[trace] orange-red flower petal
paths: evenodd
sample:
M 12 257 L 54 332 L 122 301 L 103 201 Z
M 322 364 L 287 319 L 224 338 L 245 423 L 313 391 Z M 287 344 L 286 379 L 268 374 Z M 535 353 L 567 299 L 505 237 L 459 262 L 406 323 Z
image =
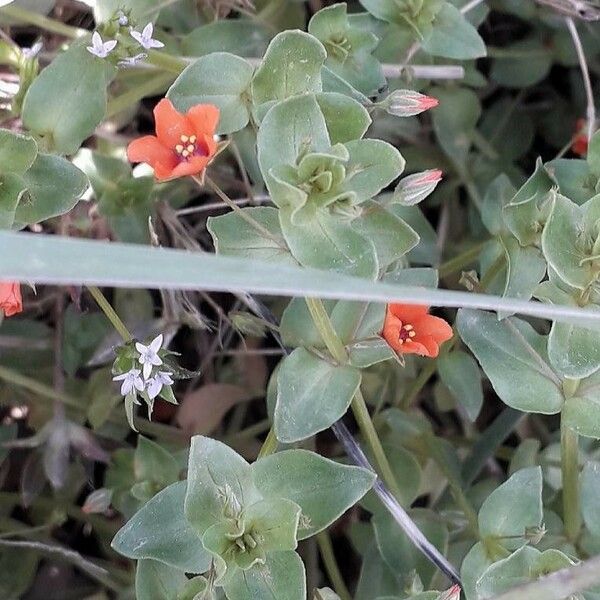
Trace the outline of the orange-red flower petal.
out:
M 130 143 L 126 152 L 130 161 L 147 163 L 154 168 L 156 180 L 165 181 L 175 178 L 201 174 L 215 155 L 218 147 L 214 137 L 219 118 L 219 109 L 215 106 L 207 104 L 196 105 L 185 114 L 179 113 L 169 99 L 162 99 L 154 109 L 156 136 L 145 136 Z
M 0 282 L 0 309 L 7 318 L 23 311 L 22 298 L 20 288 L 20 284 L 17 282 Z
M 395 351 L 401 354 L 416 354 L 434 358 L 438 356 L 440 345 L 452 337 L 453 333 L 452 327 L 443 319 L 428 314 L 428 307 L 418 305 L 388 304 L 382 336 Z

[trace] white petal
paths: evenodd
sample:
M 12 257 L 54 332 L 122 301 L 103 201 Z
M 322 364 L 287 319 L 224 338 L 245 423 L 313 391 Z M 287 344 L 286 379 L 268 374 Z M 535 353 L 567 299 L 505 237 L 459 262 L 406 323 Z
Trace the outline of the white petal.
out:
M 136 377 L 133 382 L 136 389 L 140 391 L 140 392 L 143 391 L 145 386 L 143 381 L 140 377 Z
M 132 389 L 132 385 L 130 380 L 126 379 L 121 386 L 121 390 L 120 388 L 121 395 L 125 396 L 129 394 L 130 393 Z
M 148 396 L 152 399 L 156 398 L 159 395 L 162 388 L 162 383 L 156 378 L 152 378 L 154 379 L 149 380 L 147 390 Z
M 124 380 L 128 377 L 129 373 L 124 373 L 113 377 L 113 381 L 119 381 Z
M 152 364 L 148 362 L 147 361 L 144 365 L 143 370 L 143 376 L 147 381 L 151 374 L 152 370 Z
M 111 52 L 115 48 L 117 44 L 117 40 L 110 40 L 104 43 L 104 50 L 107 52 Z
M 136 342 L 135 347 L 137 351 L 141 354 L 143 354 L 147 353 L 148 349 L 148 347 L 138 342 Z
M 150 48 L 162 48 L 164 47 L 164 43 L 161 42 L 161 41 L 153 39 L 149 40 L 148 44 Z
M 92 44 L 94 48 L 98 49 L 102 47 L 103 46 L 103 42 L 101 37 L 99 33 L 95 31 L 92 36 Z
M 151 40 L 153 33 L 153 26 L 152 22 L 149 22 L 144 28 L 142 32 L 142 36 L 147 40 Z
M 163 342 L 163 336 L 164 335 L 160 334 L 158 336 L 153 339 L 149 346 L 150 350 L 151 350 L 155 353 L 159 351 L 162 346 Z
M 142 34 L 134 30 L 131 30 L 130 33 L 131 37 L 133 37 L 139 44 L 144 45 Z
M 161 365 L 163 362 L 161 358 L 157 355 L 155 354 L 150 357 L 150 361 L 149 362 L 154 365 L 157 366 Z

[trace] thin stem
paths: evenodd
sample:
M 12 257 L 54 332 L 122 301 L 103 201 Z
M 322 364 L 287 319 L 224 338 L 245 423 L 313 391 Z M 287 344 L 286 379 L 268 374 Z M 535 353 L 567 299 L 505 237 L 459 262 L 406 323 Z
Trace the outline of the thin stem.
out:
M 209 186 L 219 197 L 222 201 L 251 226 L 265 237 L 273 242 L 283 249 L 287 250 L 280 240 L 264 227 L 244 211 L 232 200 L 221 189 L 211 178 L 205 175 L 205 181 Z M 202 182 L 198 177 L 193 177 L 194 181 L 200 186 L 202 186 Z
M 173 74 L 159 74 L 152 78 L 138 85 L 124 93 L 111 99 L 108 103 L 107 108 L 107 119 L 115 115 L 146 97 L 159 93 L 165 90 L 174 79 Z
M 477 244 L 455 257 L 440 265 L 438 272 L 440 278 L 444 278 L 461 270 L 475 261 L 479 256 L 487 241 L 485 241 Z
M 271 428 L 260 450 L 258 455 L 258 459 L 274 454 L 277 450 L 278 446 L 278 441 L 273 428 Z
M 565 424 L 564 419 L 561 419 L 561 459 L 563 511 L 563 519 L 565 526 L 565 532 L 567 537 L 571 542 L 575 543 L 579 535 L 581 527 L 580 499 L 579 478 L 579 458 L 578 437 L 577 433 Z
M 359 428 L 369 447 L 373 456 L 376 466 L 384 481 L 398 500 L 402 498 L 400 489 L 386 456 L 370 415 L 360 388 L 356 392 L 352 401 L 351 407 Z M 347 364 L 347 352 L 336 332 L 321 300 L 313 298 L 306 298 L 305 300 L 315 324 L 326 346 L 333 357 L 340 364 Z
M 571 17 L 567 17 L 565 20 L 570 34 L 572 38 L 577 54 L 583 79 L 587 102 L 587 122 L 588 140 L 591 140 L 595 130 L 596 113 L 595 106 L 594 95 L 586 57 L 575 23 Z
M 472 10 L 485 1 L 483 0 L 472 0 L 466 4 L 462 7 L 461 6 L 460 11 L 463 15 Z
M 147 62 L 155 66 L 178 75 L 189 65 L 189 62 L 182 58 L 154 50 L 149 50 L 148 55 Z
M 132 338 L 131 334 L 112 306 L 97 286 L 87 286 L 91 294 L 98 304 L 115 329 L 121 336 L 125 342 L 129 342 Z
M 336 560 L 330 536 L 327 529 L 316 535 L 321 556 L 330 581 L 335 591 L 341 600 L 352 600 L 352 597 L 345 583 Z
M 59 21 L 21 7 L 14 5 L 4 7 L 0 9 L 0 13 L 5 15 L 19 22 L 36 26 L 43 30 L 70 38 L 75 39 L 89 34 L 89 31 L 67 25 Z

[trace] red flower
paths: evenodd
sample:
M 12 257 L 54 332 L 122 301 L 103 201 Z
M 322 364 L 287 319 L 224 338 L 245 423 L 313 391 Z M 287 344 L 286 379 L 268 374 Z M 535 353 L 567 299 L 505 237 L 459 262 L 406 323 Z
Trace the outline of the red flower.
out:
M 576 123 L 576 134 L 573 140 L 571 148 L 573 153 L 583 157 L 587 155 L 589 142 L 587 136 L 586 129 L 587 123 L 585 119 L 578 119 Z
M 452 327 L 442 319 L 428 314 L 428 307 L 416 305 L 396 304 L 390 304 L 387 308 L 383 331 L 383 337 L 394 350 L 402 354 L 416 354 L 433 358 L 438 356 L 440 344 L 450 339 L 453 335 Z
M 23 310 L 21 293 L 20 288 L 20 284 L 16 282 L 0 282 L 0 310 L 3 311 L 5 316 L 9 317 L 21 312 Z
M 156 136 L 145 136 L 130 143 L 127 150 L 128 159 L 132 162 L 144 162 L 152 166 L 157 180 L 165 181 L 181 177 L 200 174 L 207 166 L 216 152 L 218 146 L 213 137 L 219 118 L 219 108 L 210 104 L 200 104 L 192 107 L 185 115 L 178 112 L 169 99 L 162 99 L 154 109 Z

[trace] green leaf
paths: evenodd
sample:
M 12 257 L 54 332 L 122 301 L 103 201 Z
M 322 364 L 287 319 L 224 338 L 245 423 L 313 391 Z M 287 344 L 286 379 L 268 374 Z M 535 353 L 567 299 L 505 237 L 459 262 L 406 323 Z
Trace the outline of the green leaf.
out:
M 388 266 L 401 258 L 419 243 L 419 236 L 405 221 L 395 215 L 380 204 L 374 201 L 368 201 L 362 204 L 363 215 L 352 221 L 352 227 L 366 239 L 371 241 L 375 246 L 379 268 L 382 272 L 386 270 Z
M 270 233 L 269 238 L 250 224 L 235 211 L 216 217 L 210 217 L 207 221 L 207 228 L 212 237 L 216 252 L 222 255 L 243 257 L 268 261 L 293 266 L 298 264 L 288 249 L 282 233 L 277 209 L 270 207 L 252 207 L 243 209 L 245 213 Z
M 531 298 L 538 285 L 546 274 L 547 264 L 540 250 L 532 246 L 526 247 L 521 246 L 517 240 L 511 237 L 500 238 L 505 252 L 507 261 L 506 280 L 503 295 L 527 300 Z M 498 316 L 502 318 L 510 315 L 503 313 Z
M 534 245 L 539 245 L 541 233 L 551 208 L 551 198 L 550 193 L 555 185 L 555 181 L 545 166 L 538 159 L 535 172 L 519 190 L 512 200 L 503 209 L 504 220 L 510 230 L 523 246 Z
M 280 165 L 295 165 L 300 154 L 309 151 L 324 151 L 329 149 L 331 145 L 324 117 L 314 95 L 308 94 L 297 97 L 293 97 L 277 104 L 268 111 L 261 124 L 257 138 L 258 162 L 267 186 L 272 193 L 273 178 L 271 176 L 272 169 Z
M 258 490 L 266 497 L 279 497 L 291 500 L 301 507 L 303 519 L 308 517 L 308 526 L 299 528 L 298 539 L 305 539 L 323 530 L 357 502 L 371 487 L 375 478 L 374 474 L 359 467 L 342 465 L 305 450 L 298 449 L 282 451 L 259 460 L 252 465 L 254 482 Z
M 314 95 L 323 115 L 332 145 L 343 143 L 362 138 L 372 121 L 366 108 L 360 103 L 344 94 L 331 92 L 324 92 Z
M 463 60 L 479 58 L 487 55 L 485 44 L 475 28 L 456 7 L 446 1 L 437 14 L 433 22 L 431 32 L 425 38 L 423 42 L 423 49 L 433 55 Z
M 270 598 L 281 600 L 306 600 L 306 587 L 304 566 L 299 556 L 293 551 L 272 553 L 268 555 L 264 566 L 257 566 L 247 571 L 237 570 L 231 578 L 226 581 L 224 588 L 228 600 L 263 600 Z
M 269 102 L 286 99 L 299 94 L 321 91 L 321 82 L 320 71 L 327 56 L 325 48 L 316 38 L 311 35 L 298 30 L 282 32 L 275 36 L 271 42 L 260 66 L 255 73 L 252 83 L 252 99 L 256 106 Z
M 65 53 L 61 54 L 36 78 L 25 96 L 22 115 L 24 125 L 42 139 L 43 148 L 62 154 L 73 154 L 94 131 L 105 115 L 107 100 L 107 86 L 114 70 L 103 60 L 94 56 L 83 46 L 73 45 Z
M 561 420 L 567 426 L 574 430 L 579 435 L 595 439 L 600 439 L 600 405 L 598 398 L 597 392 L 590 387 L 590 391 L 584 394 L 582 389 L 577 391 L 577 396 L 567 399 L 561 415 Z
M 584 523 L 590 532 L 595 536 L 600 536 L 600 503 L 597 501 L 600 496 L 600 463 L 592 460 L 585 462 L 581 475 L 581 506 Z
M 548 354 L 550 362 L 557 373 L 564 377 L 578 379 L 587 377 L 600 368 L 600 341 L 598 332 L 564 323 L 553 323 L 548 340 Z
M 363 93 L 369 96 L 378 92 L 386 83 L 381 66 L 371 53 L 377 47 L 378 39 L 374 33 L 351 25 L 347 15 L 347 3 L 339 3 L 322 9 L 313 15 L 308 26 L 308 31 L 324 44 L 328 55 L 326 63 L 331 70 Z
M 245 60 L 235 55 L 223 52 L 216 52 L 200 58 L 185 69 L 179 76 L 168 91 L 167 96 L 180 111 L 186 111 L 195 105 L 205 103 L 216 105 L 220 111 L 220 116 L 217 133 L 226 134 L 241 130 L 247 125 L 250 115 L 247 96 L 253 72 L 252 66 Z
M 282 231 L 293 256 L 303 266 L 329 270 L 375 280 L 378 270 L 376 250 L 372 242 L 350 227 L 348 220 L 325 210 L 316 209 L 311 218 L 297 224 L 292 223 L 292 211 L 288 209 L 281 209 L 279 215 Z
M 11 173 L 17 175 L 22 175 L 32 166 L 37 154 L 37 144 L 32 137 L 16 133 L 6 129 L 0 129 L 0 175 Z
M 15 214 L 15 223 L 21 225 L 38 223 L 47 219 L 67 213 L 75 206 L 88 187 L 87 177 L 78 168 L 62 157 L 46 154 L 38 154 L 33 166 L 25 173 L 22 179 L 27 189 L 27 194 L 22 196 Z
M 559 379 L 547 364 L 546 355 L 546 339 L 535 332 L 529 324 L 517 319 L 510 318 L 500 322 L 491 313 L 461 309 L 458 313 L 456 323 L 460 336 L 477 358 L 499 397 L 508 405 L 519 410 L 547 414 L 553 414 L 561 410 L 564 400 Z
M 481 507 L 478 520 L 481 535 L 485 537 L 498 538 L 504 538 L 498 540 L 501 544 L 510 549 L 514 549 L 526 543 L 524 538 L 527 528 L 541 526 L 543 514 L 542 495 L 542 474 L 540 466 L 519 470 L 490 494 Z M 514 535 L 517 539 L 506 539 Z
M 483 543 L 478 542 L 470 550 L 463 560 L 460 573 L 463 591 L 467 600 L 474 600 L 478 598 L 476 590 L 476 584 L 480 577 L 484 572 L 494 561 L 489 558 Z
M 252 483 L 250 466 L 240 455 L 223 443 L 203 436 L 193 436 L 189 456 L 187 490 L 185 498 L 185 515 L 192 527 L 201 535 L 211 526 L 222 521 L 227 514 L 235 512 L 246 507 L 260 499 Z
M 344 189 L 355 193 L 359 202 L 367 199 L 371 199 L 398 177 L 404 169 L 405 162 L 398 150 L 385 141 L 372 139 L 350 141 L 345 145 L 349 153 L 350 157 L 346 165 L 346 179 L 344 183 Z
M 23 195 L 26 191 L 26 185 L 22 177 L 10 174 L 0 177 L 0 229 L 9 229 L 13 227 L 17 207 Z
M 563 195 L 555 194 L 553 204 L 552 211 L 547 221 L 542 234 L 542 249 L 548 263 L 561 279 L 571 286 L 583 290 L 587 288 L 590 283 L 596 277 L 594 261 L 590 260 L 582 263 L 584 259 L 589 258 L 592 248 L 586 248 L 584 244 L 584 234 L 588 232 L 584 231 L 584 210 Z
M 436 135 L 443 150 L 450 159 L 460 164 L 465 162 L 472 143 L 472 139 L 475 128 L 481 114 L 481 104 L 476 94 L 470 89 L 457 87 L 451 88 L 434 87 L 430 90 L 430 94 L 439 100 L 440 104 L 432 113 L 433 124 Z
M 297 533 L 301 510 L 300 506 L 289 498 L 267 498 L 250 506 L 243 514 L 246 531 L 252 531 L 258 533 L 262 540 L 259 545 L 266 553 L 293 550 L 297 548 Z
M 181 470 L 177 461 L 170 453 L 156 443 L 139 434 L 137 445 L 134 456 L 134 471 L 136 480 L 141 482 L 146 481 L 150 481 L 159 483 L 165 486 L 177 481 L 179 474 Z
M 589 143 L 588 148 L 587 161 L 589 168 L 592 173 L 598 177 L 600 177 L 600 132 L 597 131 L 592 137 Z
M 197 28 L 182 39 L 182 51 L 187 56 L 202 56 L 214 53 L 220 53 L 224 52 L 246 57 L 262 56 L 266 50 L 270 36 L 267 28 L 259 23 L 249 19 L 220 19 Z
M 188 580 L 184 572 L 156 561 L 147 559 L 138 560 L 136 571 L 135 583 L 136 597 L 145 600 L 178 600 L 179 591 L 185 586 Z
M 483 394 L 480 369 L 474 359 L 466 353 L 461 351 L 455 351 L 440 356 L 437 362 L 439 373 L 442 381 L 450 391 L 458 403 L 463 407 L 471 421 L 475 421 L 481 409 L 483 402 Z
M 118 10 L 125 8 L 130 11 L 130 15 L 134 20 L 141 19 L 142 26 L 149 21 L 154 21 L 158 16 L 160 8 L 164 3 L 162 0 L 99 0 L 93 3 L 95 20 L 99 22 L 105 22 L 114 17 Z
M 345 414 L 356 391 L 360 385 L 361 375 L 359 370 L 349 366 L 336 366 L 317 357 L 303 348 L 298 348 L 283 360 L 278 373 L 277 402 L 274 418 L 274 426 L 277 437 L 281 442 L 290 443 L 307 438 L 327 428 Z
M 553 64 L 552 50 L 548 47 L 545 39 L 540 35 L 533 35 L 503 47 L 502 52 L 508 56 L 494 58 L 491 69 L 490 75 L 492 79 L 503 87 L 514 88 L 527 88 L 535 85 L 546 78 Z
M 114 550 L 132 559 L 152 559 L 186 572 L 195 573 L 203 573 L 210 567 L 211 555 L 204 549 L 200 537 L 188 522 L 184 513 L 184 501 L 186 493 L 186 482 L 181 481 L 173 484 L 163 490 L 142 507 L 118 532 L 111 544 Z

